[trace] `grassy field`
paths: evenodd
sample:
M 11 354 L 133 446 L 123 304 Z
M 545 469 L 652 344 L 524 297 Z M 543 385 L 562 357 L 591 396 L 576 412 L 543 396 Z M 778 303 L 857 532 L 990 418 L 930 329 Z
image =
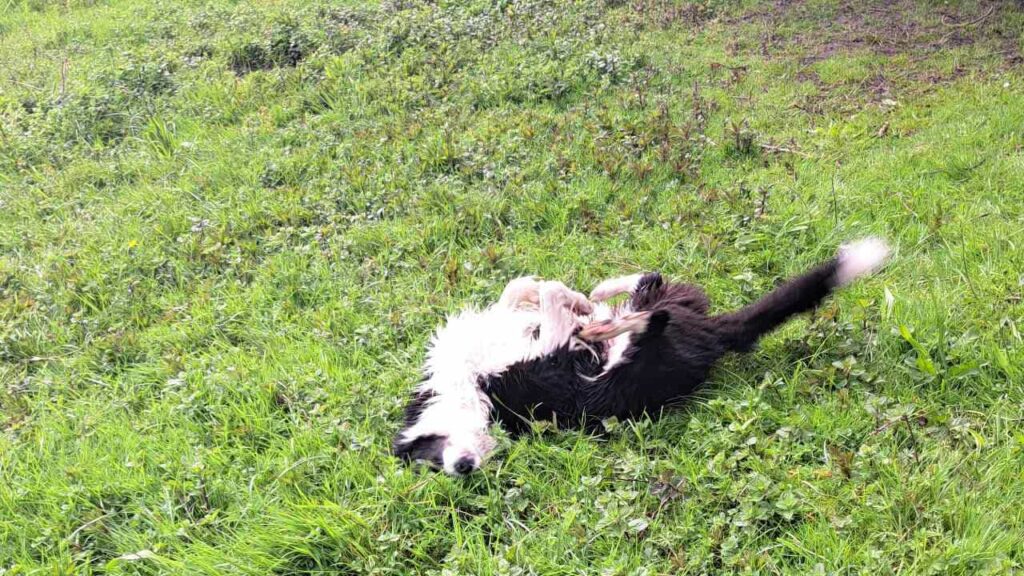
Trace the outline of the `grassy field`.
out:
M 1024 12 L 1018 2 L 702 1 L 396 0 L 363 4 L 322 1 L 6 0 L 0 8 L 0 574 L 845 574 L 1007 574 L 1024 572 L 1024 257 Z M 811 317 L 791 322 L 750 355 L 727 359 L 702 397 L 660 419 L 609 423 L 600 439 L 540 426 L 532 439 L 507 440 L 485 471 L 463 480 L 400 466 L 387 453 L 407 393 L 415 383 L 429 333 L 449 311 L 494 300 L 507 280 L 526 272 L 561 279 L 585 291 L 607 275 L 652 269 L 706 285 L 716 311 L 746 304 L 779 280 L 829 256 L 843 240 L 884 234 L 897 249 L 884 273 L 848 288 Z

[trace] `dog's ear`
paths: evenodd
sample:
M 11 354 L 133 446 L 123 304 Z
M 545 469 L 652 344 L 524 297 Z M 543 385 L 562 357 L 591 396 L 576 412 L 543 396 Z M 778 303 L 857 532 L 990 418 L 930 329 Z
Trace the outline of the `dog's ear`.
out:
M 421 435 L 406 441 L 400 431 L 393 444 L 392 451 L 393 455 L 407 462 L 423 461 L 438 467 L 443 466 L 443 453 L 446 436 L 431 434 Z
M 407 432 L 416 425 L 430 400 L 437 394 L 429 390 L 417 390 L 412 395 L 409 402 L 406 406 L 404 415 L 405 425 L 395 438 L 392 447 L 392 454 L 406 462 L 424 461 L 439 468 L 443 463 L 443 451 L 447 437 L 439 434 L 422 434 L 411 437 Z

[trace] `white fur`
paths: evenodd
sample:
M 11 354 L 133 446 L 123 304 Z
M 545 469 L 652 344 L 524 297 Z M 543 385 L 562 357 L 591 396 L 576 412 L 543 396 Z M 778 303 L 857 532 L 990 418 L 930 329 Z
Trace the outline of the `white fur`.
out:
M 503 372 L 512 364 L 533 359 L 552 352 L 572 339 L 572 335 L 581 320 L 573 310 L 588 314 L 593 311 L 585 296 L 572 291 L 559 282 L 541 282 L 529 276 L 511 281 L 496 304 L 484 310 L 465 310 L 453 316 L 435 333 L 430 344 L 424 370 L 427 378 L 418 389 L 435 395 L 425 406 L 415 424 L 404 431 L 401 437 L 407 442 L 423 435 L 436 434 L 447 438 L 442 460 L 445 471 L 454 475 L 454 465 L 459 459 L 469 457 L 479 466 L 496 444 L 489 432 L 489 415 L 491 404 L 487 396 L 478 386 L 482 378 Z
M 403 432 L 404 440 L 411 441 L 421 435 L 436 434 L 446 436 L 447 440 L 443 461 L 446 473 L 454 473 L 452 466 L 461 457 L 470 456 L 479 464 L 495 445 L 488 431 L 491 402 L 478 386 L 480 378 L 499 373 L 512 364 L 538 355 L 542 352 L 531 335 L 539 324 L 539 311 L 517 310 L 496 306 L 482 311 L 466 310 L 448 319 L 447 323 L 437 331 L 431 342 L 424 370 L 428 378 L 420 386 L 420 391 L 434 392 L 435 396 L 427 403 L 415 424 Z
M 881 267 L 890 253 L 890 249 L 883 239 L 875 237 L 868 237 L 843 246 L 840 250 L 838 256 L 839 261 L 836 273 L 836 278 L 839 285 L 845 285 L 862 276 L 872 273 Z
M 628 332 L 617 336 L 610 340 L 607 353 L 607 358 L 604 367 L 604 371 L 606 372 L 621 362 L 625 353 L 629 346 L 631 336 Z

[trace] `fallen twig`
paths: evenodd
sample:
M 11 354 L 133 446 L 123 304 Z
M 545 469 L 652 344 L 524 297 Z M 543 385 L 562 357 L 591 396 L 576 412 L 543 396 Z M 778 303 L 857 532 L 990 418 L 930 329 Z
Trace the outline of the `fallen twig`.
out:
M 951 29 L 949 33 L 945 34 L 941 39 L 942 44 L 943 43 L 947 42 L 958 30 L 979 24 L 991 16 L 994 12 L 996 7 L 992 6 L 987 12 L 977 19 L 967 22 L 952 24 L 948 24 L 943 19 L 942 24 Z
M 986 13 L 974 20 L 966 22 L 956 23 L 948 23 L 943 16 L 941 20 L 942 24 L 950 28 L 962 28 L 978 24 L 989 18 L 994 12 L 997 7 L 993 4 Z
M 787 153 L 797 155 L 806 158 L 810 158 L 811 156 L 798 150 L 786 147 L 773 145 L 772 144 L 760 143 L 759 146 L 763 149 L 770 152 L 781 153 Z
M 905 424 L 909 433 L 911 441 L 911 451 L 917 465 L 920 466 L 920 461 L 918 453 L 918 447 L 915 433 L 911 424 L 908 417 L 905 414 L 902 418 L 902 420 Z

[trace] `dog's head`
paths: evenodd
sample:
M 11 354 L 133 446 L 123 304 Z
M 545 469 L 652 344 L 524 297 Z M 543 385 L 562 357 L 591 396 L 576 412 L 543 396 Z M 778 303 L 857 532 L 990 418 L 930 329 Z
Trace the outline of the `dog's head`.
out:
M 421 386 L 406 407 L 405 424 L 394 440 L 392 454 L 408 462 L 421 462 L 452 475 L 460 476 L 468 474 L 478 469 L 495 446 L 495 442 L 490 433 L 490 404 L 485 395 L 477 390 L 462 395 L 451 393 L 440 394 L 431 386 Z

